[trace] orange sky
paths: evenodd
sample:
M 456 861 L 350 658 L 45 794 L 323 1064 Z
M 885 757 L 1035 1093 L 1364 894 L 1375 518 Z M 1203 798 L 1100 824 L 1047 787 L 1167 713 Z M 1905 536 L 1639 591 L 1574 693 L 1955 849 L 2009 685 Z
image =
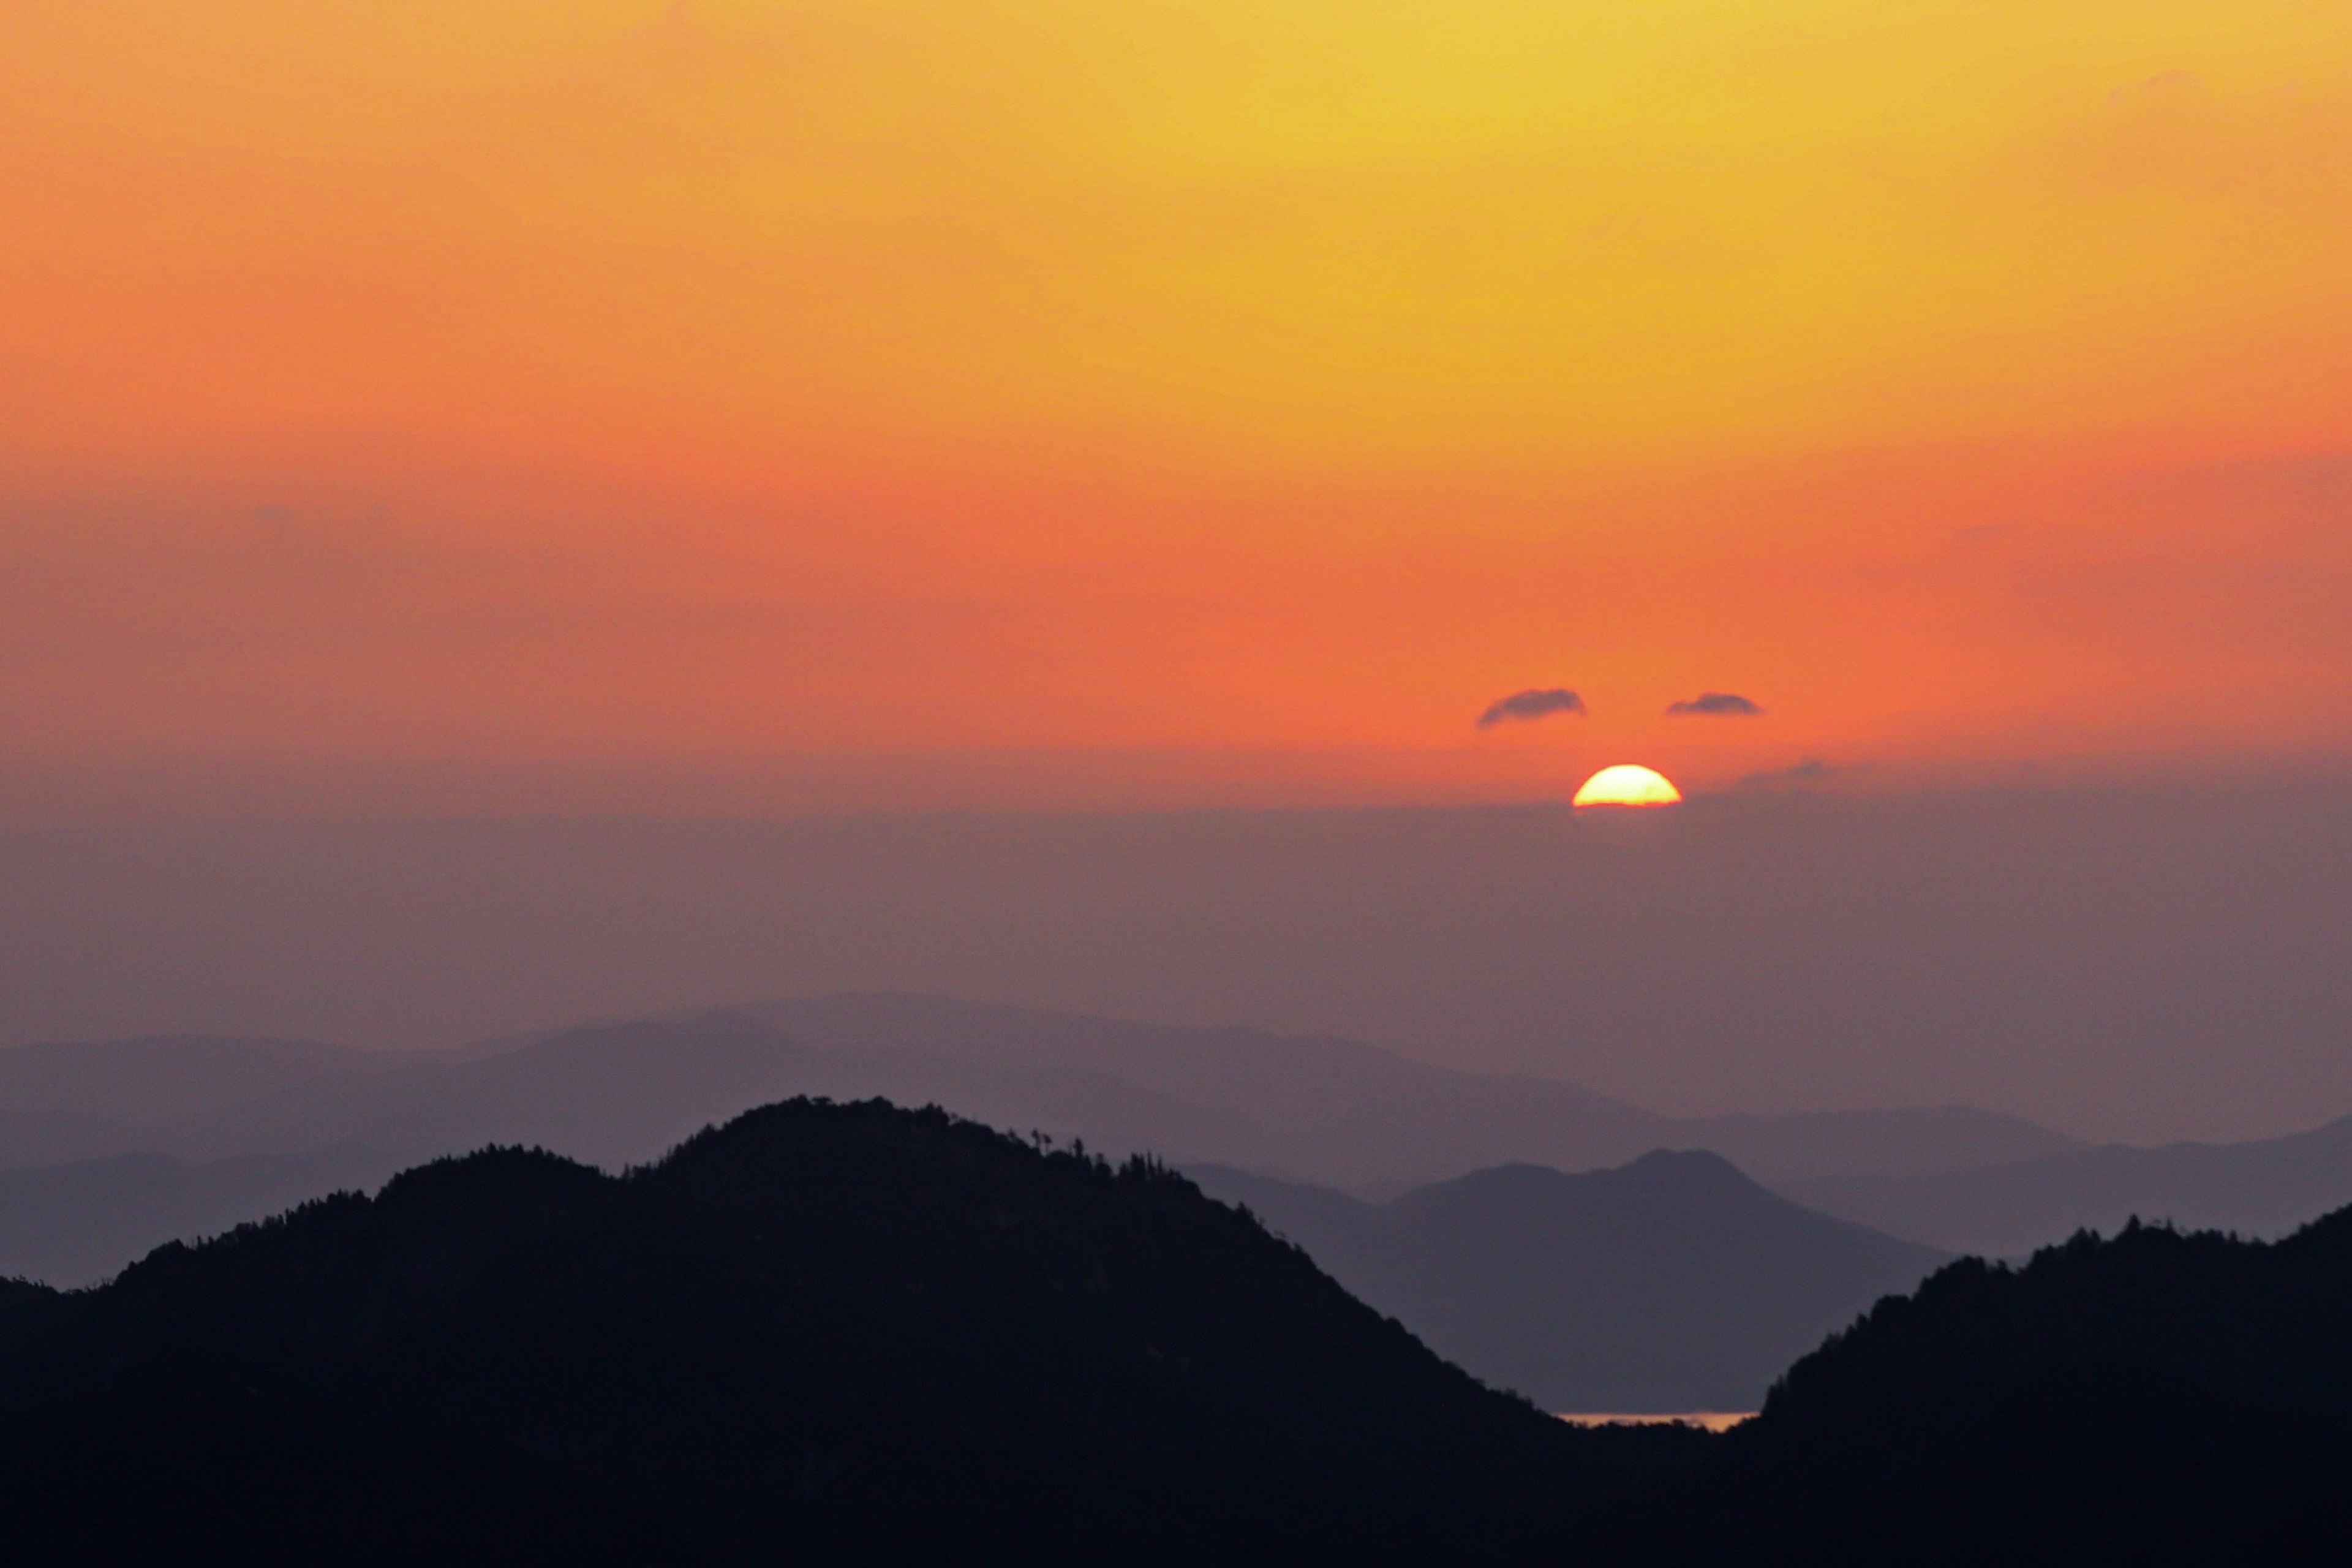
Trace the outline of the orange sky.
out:
M 1126 755 L 1127 766 L 1036 764 L 1024 804 L 1083 803 L 1563 795 L 1589 763 L 1650 761 L 1702 790 L 1819 757 L 1859 784 L 1941 770 L 2343 752 L 2352 735 L 2352 32 L 2339 0 L 957 0 L 956 5 L 244 0 L 18 0 L 0 55 L 0 763 L 25 769 L 929 756 L 913 798 L 992 803 L 1003 756 Z M 1582 691 L 1592 716 L 1474 733 L 1492 699 L 1553 684 Z M 1750 695 L 1762 719 L 1664 719 L 1702 689 Z

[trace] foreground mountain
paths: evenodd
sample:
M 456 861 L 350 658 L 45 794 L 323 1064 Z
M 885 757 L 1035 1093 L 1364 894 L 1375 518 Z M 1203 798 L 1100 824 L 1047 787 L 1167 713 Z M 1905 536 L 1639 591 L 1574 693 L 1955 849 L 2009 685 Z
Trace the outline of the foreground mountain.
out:
M 2111 1234 L 2134 1218 L 2265 1237 L 2279 1237 L 2352 1198 L 2352 1117 L 2303 1133 L 2232 1144 L 2178 1143 L 2148 1149 L 2117 1145 L 2076 1149 L 1959 1170 L 1908 1173 L 1846 1172 L 1789 1184 L 1789 1192 L 1830 1211 L 1957 1250 L 2016 1258 L 2087 1227 Z
M 800 1101 L 764 1108 L 691 1140 L 657 1165 L 618 1178 L 544 1153 L 495 1151 L 406 1172 L 373 1198 L 341 1195 L 198 1247 L 167 1247 L 93 1292 L 0 1289 L 0 1518 L 18 1560 L 46 1562 L 1060 1563 L 1547 1563 L 1609 1497 L 1701 1451 L 1696 1434 L 1580 1433 L 1478 1384 L 1345 1293 L 1300 1254 L 1163 1168 L 1047 1151 L 937 1113 Z
M 1759 1418 L 1730 1434 L 1703 1478 L 1683 1478 L 1653 1507 L 1622 1521 L 1615 1536 L 1628 1558 L 1654 1563 L 1812 1564 L 2316 1564 L 2352 1562 L 2352 1508 L 2343 1480 L 2352 1470 L 2352 1210 L 2344 1210 L 2274 1244 L 2137 1226 L 2108 1241 L 2086 1237 L 2013 1269 L 1970 1259 L 1952 1265 L 1797 1364 Z
M 1798 1363 L 1756 1420 L 1720 1438 L 1674 1429 L 1577 1431 L 1454 1370 L 1249 1218 L 1149 1161 L 1121 1166 L 1007 1138 L 937 1112 L 798 1102 L 763 1108 L 622 1178 L 543 1153 L 498 1150 L 406 1172 L 373 1198 L 341 1195 L 198 1247 L 165 1247 L 102 1289 L 69 1294 L 0 1280 L 0 1524 L 15 1560 L 37 1563 L 591 1564 L 1371 1564 L 1803 1565 L 2314 1564 L 2352 1561 L 2352 1209 L 2273 1244 L 2138 1227 L 2046 1252 L 2023 1268 L 1956 1262 Z M 1724 1187 L 1716 1161 L 1667 1155 L 1608 1178 Z M 1427 1234 L 1477 1222 L 1487 1182 L 1448 1183 Z M 1504 1185 L 1577 1179 L 1502 1171 Z
M 1375 1205 L 1323 1189 L 1286 1184 L 1214 1168 L 1190 1171 L 1209 1194 L 1241 1203 L 1307 1252 L 1356 1296 L 1396 1318 L 1439 1353 L 1495 1385 L 1515 1389 L 1553 1411 L 1623 1412 L 1755 1409 L 1788 1364 L 1885 1296 L 1908 1291 L 1947 1257 L 1814 1212 L 1769 1193 L 1714 1153 L 1656 1152 L 1619 1169 L 1574 1174 L 1524 1164 L 1486 1170 Z

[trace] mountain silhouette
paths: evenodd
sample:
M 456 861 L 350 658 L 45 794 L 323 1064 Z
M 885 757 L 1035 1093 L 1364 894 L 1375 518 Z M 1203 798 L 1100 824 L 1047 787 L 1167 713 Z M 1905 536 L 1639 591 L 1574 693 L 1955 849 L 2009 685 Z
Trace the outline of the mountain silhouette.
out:
M 938 1111 L 799 1100 L 757 1109 L 621 1177 L 542 1152 L 497 1149 L 405 1171 L 373 1197 L 342 1194 L 199 1246 L 165 1246 L 100 1289 L 66 1294 L 20 1283 L 0 1288 L 0 1517 L 22 1562 L 987 1564 L 1547 1562 L 1610 1500 L 1689 1463 L 1709 1440 L 1693 1433 L 1576 1431 L 1454 1369 L 1244 1215 L 1149 1160 L 1119 1164 L 1013 1139 Z
M 1438 1352 L 1493 1384 L 1517 1390 L 1550 1411 L 1633 1412 L 1754 1409 L 1788 1364 L 1883 1297 L 1909 1290 L 1947 1257 L 1806 1209 L 1771 1194 L 1710 1152 L 1660 1151 L 1617 1169 L 1572 1175 L 1527 1164 L 1489 1169 L 1375 1206 L 1336 1193 L 1208 1168 L 1189 1171 L 1210 1194 L 1244 1204 L 1278 1233 L 1297 1243 L 1354 1294 L 1400 1321 Z
M 2341 1210 L 2274 1244 L 2135 1225 L 2110 1240 L 2086 1235 L 2013 1268 L 1967 1258 L 1940 1270 L 1910 1297 L 1891 1300 L 1794 1366 L 1757 1419 L 1730 1433 L 1706 1467 L 1613 1527 L 1616 1553 L 1648 1563 L 1811 1564 L 2314 1564 L 2352 1562 L 2352 1511 L 2343 1484 L 2352 1467 L 2352 1210 Z

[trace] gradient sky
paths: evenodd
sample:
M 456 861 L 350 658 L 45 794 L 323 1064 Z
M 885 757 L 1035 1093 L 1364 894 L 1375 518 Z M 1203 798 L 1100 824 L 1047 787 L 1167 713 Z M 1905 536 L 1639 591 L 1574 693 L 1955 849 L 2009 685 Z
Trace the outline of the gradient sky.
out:
M 0 763 L 19 769 L 692 763 L 695 759 L 933 757 L 908 799 L 996 800 L 1008 756 L 1131 755 L 1149 764 L 1034 767 L 1035 801 L 1462 799 L 1564 793 L 1585 763 L 1643 759 L 1702 789 L 1822 758 L 1831 778 L 2341 755 L 2352 733 L 2352 30 L 2341 0 L 1024 0 L 613 3 L 609 0 L 16 0 L 0 62 Z M 1580 690 L 1592 715 L 1473 731 L 1495 698 L 1538 685 Z M 1703 689 L 1749 695 L 1762 718 L 1664 718 Z

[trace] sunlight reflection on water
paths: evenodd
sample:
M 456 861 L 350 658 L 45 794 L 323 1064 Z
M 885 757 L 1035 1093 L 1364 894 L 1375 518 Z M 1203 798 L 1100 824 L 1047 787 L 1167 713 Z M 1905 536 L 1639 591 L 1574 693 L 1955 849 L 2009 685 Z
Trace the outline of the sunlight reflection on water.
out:
M 1703 1411 L 1674 1413 L 1558 1413 L 1558 1418 L 1580 1426 L 1682 1424 L 1698 1426 L 1716 1432 L 1724 1431 L 1751 1418 L 1756 1412 L 1725 1412 Z

